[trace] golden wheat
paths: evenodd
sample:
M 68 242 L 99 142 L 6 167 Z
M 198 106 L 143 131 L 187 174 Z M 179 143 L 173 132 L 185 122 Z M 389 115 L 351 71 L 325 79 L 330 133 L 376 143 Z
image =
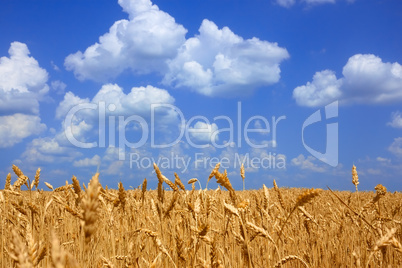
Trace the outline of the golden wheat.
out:
M 95 174 L 86 187 L 81 188 L 78 178 L 72 176 L 72 184 L 63 184 L 56 188 L 42 181 L 51 191 L 38 189 L 40 174 L 39 168 L 32 183 L 17 166 L 12 167 L 17 177 L 13 184 L 11 174 L 6 177 L 5 190 L 0 190 L 1 238 L 0 267 L 211 267 L 365 267 L 402 267 L 401 225 L 402 221 L 401 193 L 389 193 L 384 185 L 377 185 L 374 192 L 336 192 L 331 190 L 279 188 L 274 180 L 274 187 L 270 189 L 264 185 L 260 190 L 235 191 L 226 171 L 220 173 L 218 164 L 211 173 L 221 187 L 214 190 L 186 190 L 176 173 L 174 183 L 166 178 L 155 164 L 156 177 L 161 184 L 166 183 L 170 189 L 148 190 L 146 178 L 135 190 L 126 190 L 121 182 L 116 184 L 117 189 L 102 188 L 99 182 L 99 173 Z M 193 185 L 200 180 L 194 178 L 188 181 Z

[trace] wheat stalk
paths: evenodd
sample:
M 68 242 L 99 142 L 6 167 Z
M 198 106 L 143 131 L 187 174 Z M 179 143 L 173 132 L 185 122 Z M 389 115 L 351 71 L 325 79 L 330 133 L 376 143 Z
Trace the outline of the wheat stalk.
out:
M 91 239 L 91 236 L 95 233 L 96 229 L 96 225 L 95 225 L 97 218 L 97 210 L 99 206 L 99 202 L 98 198 L 99 194 L 99 182 L 98 178 L 100 173 L 96 173 L 92 178 L 88 186 L 88 190 L 82 201 L 81 206 L 83 210 L 83 226 L 85 238 L 85 243 L 88 245 Z
M 244 164 L 242 163 L 240 170 L 240 174 L 242 178 L 243 184 L 243 191 L 245 191 L 245 173 Z

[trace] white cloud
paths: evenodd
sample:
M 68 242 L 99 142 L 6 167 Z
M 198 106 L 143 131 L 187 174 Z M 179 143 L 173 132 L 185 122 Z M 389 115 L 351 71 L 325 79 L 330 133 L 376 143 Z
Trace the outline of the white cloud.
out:
M 102 160 L 107 162 L 111 162 L 115 160 L 119 159 L 119 155 L 120 153 L 124 153 L 120 148 L 112 146 L 108 146 L 110 147 L 107 147 L 104 155 L 102 159 Z
M 293 92 L 293 97 L 299 105 L 304 106 L 315 107 L 324 105 L 340 97 L 342 93 L 341 94 L 340 88 L 342 84 L 342 80 L 336 78 L 335 73 L 329 70 L 325 70 L 320 72 L 316 72 L 311 83 L 308 81 L 306 85 L 300 86 L 295 88 Z
M 4 92 L 8 92 L 15 90 L 22 93 L 31 91 L 36 92 L 47 92 L 48 88 L 46 84 L 48 77 L 46 70 L 40 68 L 38 62 L 33 57 L 29 57 L 30 53 L 26 44 L 18 42 L 12 42 L 9 51 L 10 58 L 4 57 L 0 57 L 0 87 Z
M 173 105 L 175 99 L 165 90 L 150 86 L 144 87 L 133 87 L 129 93 L 124 93 L 122 88 L 115 84 L 106 84 L 98 91 L 92 99 L 87 98 L 82 99 L 71 92 L 66 93 L 56 110 L 56 118 L 63 120 L 62 125 L 62 130 L 57 136 L 62 144 L 67 145 L 68 141 L 65 132 L 72 133 L 75 139 L 80 142 L 96 142 L 99 138 L 99 113 L 105 116 L 104 129 L 109 133 L 109 123 L 112 116 L 115 120 L 114 125 L 116 128 L 120 126 L 125 127 L 125 131 L 140 130 L 143 126 L 138 123 L 134 117 L 133 122 L 128 121 L 120 124 L 119 116 L 123 116 L 124 120 L 130 120 L 128 116 L 138 116 L 149 125 L 144 126 L 149 130 L 152 126 L 150 121 L 151 117 L 151 104 L 160 104 Z M 154 124 L 156 132 L 163 130 L 162 136 L 167 138 L 174 129 L 179 130 L 178 124 L 179 124 L 178 114 L 172 109 L 168 108 L 155 108 L 154 113 Z M 70 126 L 65 125 L 64 119 L 72 107 L 83 108 L 75 112 Z M 88 108 L 89 104 L 95 106 Z M 104 109 L 104 114 L 101 110 Z
M 311 156 L 308 156 L 307 158 L 303 155 L 301 154 L 297 157 L 292 159 L 291 161 L 292 165 L 296 166 L 304 170 L 308 170 L 321 173 L 326 171 L 326 169 L 324 167 L 320 166 L 316 163 L 314 163 L 318 161 L 315 157 Z
M 46 70 L 42 69 L 34 58 L 29 56 L 30 53 L 26 44 L 18 42 L 14 42 L 10 44 L 9 52 L 9 57 L 0 57 L 0 147 L 10 147 L 20 142 L 25 138 L 30 136 L 39 134 L 47 128 L 45 124 L 41 123 L 39 115 L 39 101 L 45 96 L 49 89 L 47 84 L 48 76 Z
M 343 78 L 337 79 L 333 71 L 327 70 L 319 72 L 314 75 L 312 83 L 308 82 L 306 85 L 295 88 L 293 92 L 293 96 L 298 104 L 302 106 L 316 107 L 330 102 L 339 99 L 346 103 L 383 104 L 402 102 L 402 66 L 398 63 L 385 63 L 377 56 L 370 54 L 357 54 L 349 58 L 343 69 Z
M 205 122 L 199 121 L 197 121 L 194 125 L 194 127 L 189 127 L 188 131 L 190 136 L 195 139 L 201 142 L 209 143 L 212 142 L 216 142 L 218 139 L 218 127 L 215 123 L 209 124 Z
M 52 60 L 50 63 L 52 67 L 55 71 L 60 71 L 60 69 Z
M 130 70 L 136 74 L 145 74 L 153 72 L 158 72 L 164 76 L 163 83 L 179 88 L 183 87 L 205 95 L 211 96 L 232 94 L 237 95 L 245 95 L 249 94 L 259 87 L 271 85 L 279 81 L 280 77 L 280 71 L 279 64 L 289 57 L 287 50 L 278 46 L 278 44 L 260 40 L 254 37 L 246 40 L 236 35 L 227 27 L 220 29 L 211 21 L 203 20 L 199 30 L 200 34 L 186 41 L 185 35 L 187 31 L 183 26 L 176 23 L 173 17 L 162 11 L 148 0 L 133 1 L 127 0 L 119 0 L 119 3 L 129 15 L 129 20 L 122 20 L 116 21 L 106 34 L 100 37 L 98 42 L 89 47 L 83 52 L 79 51 L 66 57 L 64 66 L 69 70 L 73 71 L 77 78 L 81 80 L 90 79 L 104 82 L 119 75 L 126 70 Z
M 87 48 L 84 53 L 79 51 L 66 57 L 65 62 L 65 66 L 68 70 L 72 70 L 79 80 L 89 79 L 100 81 L 115 77 L 127 69 L 140 74 L 156 71 L 163 71 L 166 67 L 166 60 L 175 56 L 179 47 L 184 43 L 187 30 L 183 26 L 176 23 L 173 17 L 162 11 L 148 0 L 133 1 L 125 0 L 119 0 L 119 4 L 123 7 L 123 10 L 129 14 L 129 20 L 120 20 L 115 22 L 109 30 L 109 32 L 100 37 L 98 42 Z
M 402 113 L 398 111 L 391 113 L 391 122 L 388 122 L 387 125 L 388 125 L 395 128 L 402 128 Z
M 62 147 L 55 139 L 47 138 L 37 138 L 39 139 L 35 139 L 31 142 L 31 146 L 36 148 L 41 152 L 46 154 L 57 155 L 63 154 L 65 153 L 67 148 Z
M 397 156 L 402 156 L 402 137 L 397 137 L 399 138 L 395 138 L 393 143 L 389 146 L 388 150 Z
M 51 82 L 51 88 L 58 94 L 63 94 L 65 93 L 65 89 L 67 86 L 64 82 L 57 80 Z
M 157 88 L 152 86 L 142 87 L 133 87 L 129 93 L 125 94 L 122 88 L 115 84 L 105 84 L 90 101 L 88 98 L 82 99 L 71 92 L 66 93 L 63 100 L 56 109 L 56 118 L 60 119 L 64 117 L 71 108 L 79 104 L 88 103 L 99 104 L 100 102 L 104 102 L 107 113 L 118 115 L 147 115 L 148 117 L 151 110 L 151 104 L 174 104 L 174 98 L 166 90 Z M 91 115 L 94 116 L 99 112 L 89 109 L 84 109 L 83 114 L 87 116 Z
M 79 104 L 85 103 L 89 103 L 89 99 L 88 98 L 84 99 L 81 99 L 80 97 L 73 95 L 75 94 L 71 92 L 67 92 L 64 96 L 64 97 L 63 101 L 61 101 L 56 109 L 56 114 L 55 114 L 57 119 L 63 119 L 65 115 L 66 116 L 70 109 Z
M 249 94 L 258 87 L 274 84 L 280 80 L 280 70 L 279 66 L 280 62 L 290 57 L 286 49 L 279 47 L 277 43 L 272 43 L 254 38 L 245 40 L 241 37 L 235 34 L 227 27 L 220 29 L 211 21 L 205 19 L 202 23 L 199 29 L 199 34 L 194 37 L 187 40 L 179 50 L 178 56 L 169 62 L 169 70 L 164 78 L 163 83 L 171 85 L 177 88 L 188 88 L 201 94 L 209 96 L 224 95 L 230 94 L 241 95 Z
M 276 0 L 276 3 L 281 6 L 288 8 L 292 6 L 296 3 L 296 0 Z
M 84 167 L 95 166 L 99 166 L 100 164 L 101 159 L 99 155 L 95 155 L 91 158 L 86 158 L 78 160 L 73 162 L 73 166 L 78 167 Z
M 376 160 L 381 163 L 389 163 L 392 161 L 390 159 L 381 157 L 377 157 Z
M 45 124 L 41 123 L 41 119 L 35 115 L 29 115 L 21 114 L 17 113 L 12 115 L 0 116 L 0 147 L 10 147 L 17 143 L 21 142 L 25 138 L 32 135 L 36 135 L 42 132 L 47 128 Z
M 92 100 L 92 103 L 97 103 L 103 100 L 108 108 L 110 104 L 114 104 L 116 108 L 115 113 L 127 115 L 132 115 L 137 114 L 144 115 L 149 113 L 151 109 L 151 104 L 170 104 L 174 103 L 174 98 L 166 90 L 157 88 L 152 86 L 140 87 L 133 87 L 129 93 L 125 94 L 122 89 L 118 85 L 114 84 L 107 84 L 102 87 Z
M 123 169 L 124 161 L 115 161 L 111 163 L 106 170 L 101 173 L 105 172 L 105 174 L 118 176 L 122 176 L 124 173 Z
M 249 128 L 247 128 L 253 131 L 251 132 L 258 133 L 261 135 L 268 135 L 270 131 L 269 121 L 263 120 L 258 119 L 254 121 L 254 127 L 253 129 Z
M 358 54 L 351 57 L 343 69 L 343 74 L 345 79 L 344 90 L 346 96 L 353 101 L 365 103 L 381 103 L 398 102 L 402 101 L 402 67 L 398 62 L 392 63 L 388 62 L 384 63 L 381 58 L 371 54 Z
M 49 162 L 49 163 L 58 162 L 70 162 L 83 154 L 79 152 L 75 148 L 63 146 L 58 140 L 57 138 L 51 137 L 45 137 L 43 138 L 38 138 L 33 140 L 28 144 L 26 149 L 23 153 L 22 156 L 25 161 L 32 163 Z
M 286 169 L 286 163 L 287 157 L 283 154 L 278 154 L 270 152 L 265 148 L 257 148 L 251 147 L 249 155 L 248 163 L 245 163 L 246 171 L 251 172 L 258 172 L 261 167 L 266 169 L 275 170 Z M 257 163 L 262 163 L 260 164 L 253 164 L 253 160 Z M 267 141 L 264 142 L 268 143 Z M 246 155 L 242 156 L 245 157 Z
M 73 137 L 77 140 L 81 142 L 87 142 L 89 138 L 88 132 L 94 128 L 93 125 L 89 124 L 84 120 L 86 119 L 76 119 L 71 122 L 73 123 L 64 130 L 67 132 L 61 132 L 56 135 L 56 139 L 62 144 L 65 145 L 69 144 L 67 137 L 64 133 L 72 133 Z
M 0 114 L 10 114 L 19 113 L 38 114 L 39 110 L 39 105 L 38 101 L 48 92 L 49 87 L 46 83 L 48 79 L 48 75 L 46 70 L 42 69 L 34 58 L 29 56 L 30 53 L 26 44 L 18 42 L 14 42 L 10 44 L 9 52 L 10 57 L 0 57 Z

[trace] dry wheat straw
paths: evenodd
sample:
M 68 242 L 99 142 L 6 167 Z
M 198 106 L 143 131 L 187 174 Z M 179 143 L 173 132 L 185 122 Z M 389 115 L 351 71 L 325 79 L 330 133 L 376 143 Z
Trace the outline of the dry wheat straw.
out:
M 356 189 L 356 193 L 358 190 L 358 185 L 359 183 L 358 174 L 356 170 L 356 166 L 354 164 L 352 167 L 352 183 L 355 185 Z
M 91 236 L 95 233 L 96 229 L 97 211 L 99 204 L 98 195 L 99 197 L 99 182 L 98 178 L 100 173 L 96 173 L 92 178 L 88 186 L 88 190 L 82 201 L 81 205 L 83 210 L 83 226 L 85 238 L 85 243 L 88 244 L 91 240 Z
M 243 183 L 243 192 L 245 189 L 245 171 L 243 162 L 240 169 L 240 173 Z
M 280 205 L 285 212 L 287 210 L 284 203 L 282 195 L 277 185 L 275 180 L 273 180 L 273 183 L 274 189 L 278 196 L 278 198 Z
M 188 184 L 192 184 L 198 181 L 198 179 L 194 178 L 190 179 L 190 181 L 189 179 Z
M 180 187 L 181 190 L 185 191 L 185 187 L 181 180 L 180 179 L 176 172 L 174 173 L 175 179 L 175 184 L 179 187 Z
M 34 182 L 33 184 L 35 187 L 37 189 L 39 185 L 40 175 L 41 170 L 39 167 L 36 172 Z
M 6 181 L 4 189 L 7 190 L 9 190 L 11 185 L 11 173 L 8 173 L 7 178 L 6 176 Z
M 53 186 L 49 183 L 45 182 L 44 182 L 47 187 L 52 190 L 54 190 Z
M 214 177 L 216 172 L 218 171 L 220 167 L 220 163 L 217 163 L 213 170 L 211 172 L 207 180 L 206 189 L 207 189 L 208 184 L 210 180 Z

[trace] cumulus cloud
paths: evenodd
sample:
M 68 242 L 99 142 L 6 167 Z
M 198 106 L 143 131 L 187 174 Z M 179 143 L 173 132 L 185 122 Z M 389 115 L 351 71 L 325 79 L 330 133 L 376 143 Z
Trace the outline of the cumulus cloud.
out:
M 17 143 L 21 142 L 25 138 L 35 134 L 39 134 L 45 130 L 46 130 L 46 125 L 42 123 L 39 117 L 35 115 L 27 115 L 18 113 L 12 115 L 0 116 L 0 147 L 10 147 Z
M 30 53 L 26 44 L 18 42 L 14 42 L 10 44 L 9 52 L 9 57 L 0 57 L 0 115 L 19 113 L 34 114 L 38 114 L 39 110 L 39 100 L 48 92 L 49 88 L 47 84 L 48 76 L 46 70 L 42 69 L 34 58 L 29 56 Z
M 302 106 L 306 106 L 315 107 L 319 106 L 324 105 L 340 97 L 342 93 L 341 94 L 340 88 L 342 84 L 342 80 L 336 78 L 335 72 L 329 70 L 325 70 L 320 72 L 316 72 L 313 77 L 313 81 L 309 82 L 305 85 L 301 86 L 295 88 L 293 92 L 293 96 L 298 104 Z
M 387 125 L 388 125 L 395 128 L 402 128 L 402 113 L 400 111 L 396 111 L 391 114 L 391 122 L 388 122 Z
M 89 103 L 89 99 L 88 98 L 82 99 L 80 97 L 73 95 L 75 94 L 71 92 L 67 92 L 64 96 L 64 99 L 61 101 L 56 109 L 56 111 L 55 115 L 57 119 L 63 119 L 67 114 L 70 110 L 73 107 L 83 103 Z
M 62 125 L 62 131 L 58 134 L 65 143 L 71 143 L 77 146 L 89 146 L 85 148 L 96 146 L 95 142 L 99 140 L 100 135 L 106 135 L 105 131 L 111 133 L 110 127 L 115 131 L 121 127 L 125 129 L 119 129 L 119 135 L 129 132 L 138 134 L 145 133 L 143 127 L 148 131 L 163 132 L 161 136 L 155 135 L 158 140 L 160 136 L 165 138 L 170 137 L 170 133 L 179 131 L 179 115 L 175 110 L 173 104 L 175 100 L 166 90 L 157 88 L 152 86 L 142 87 L 133 87 L 130 92 L 126 93 L 116 84 L 107 84 L 102 86 L 92 99 L 88 98 L 83 99 L 75 95 L 71 92 L 67 92 L 64 97 L 56 109 L 56 118 L 63 120 Z M 114 118 L 115 121 L 109 124 L 110 118 Z M 99 121 L 103 119 L 99 116 L 104 116 L 104 121 Z M 151 107 L 154 103 L 157 107 Z M 87 143 L 81 144 L 77 142 Z M 142 132 L 136 130 L 142 130 Z
M 68 70 L 72 70 L 77 78 L 81 80 L 89 79 L 97 81 L 104 81 L 106 79 L 115 77 L 126 70 L 130 70 L 135 73 L 141 74 L 148 73 L 155 71 L 160 72 L 166 68 L 166 60 L 175 56 L 179 47 L 184 43 L 187 30 L 183 26 L 176 23 L 173 17 L 162 11 L 148 0 L 133 1 L 125 0 L 119 0 L 119 4 L 122 6 L 123 10 L 129 14 L 129 20 L 123 19 L 115 22 L 109 30 L 109 32 L 100 37 L 98 42 L 90 46 L 83 52 L 79 51 L 66 57 L 65 62 L 65 66 Z
M 73 166 L 78 167 L 84 167 L 95 166 L 99 166 L 100 164 L 101 159 L 99 155 L 95 155 L 91 158 L 86 158 L 78 160 L 73 162 Z
M 397 137 L 399 138 L 395 138 L 393 142 L 388 148 L 389 151 L 397 156 L 402 156 L 402 137 Z
M 28 144 L 26 149 L 22 155 L 23 159 L 28 162 L 31 163 L 46 162 L 50 163 L 57 162 L 63 162 L 67 161 L 70 162 L 83 154 L 79 152 L 74 148 L 65 146 L 63 146 L 57 138 L 53 137 L 45 137 L 41 138 L 34 139 Z
M 302 154 L 301 154 L 297 157 L 292 159 L 291 161 L 292 165 L 296 166 L 304 170 L 308 170 L 321 173 L 326 171 L 326 169 L 324 167 L 320 166 L 315 162 L 319 161 L 314 157 L 312 156 L 308 156 L 307 158 Z
M 380 57 L 370 54 L 357 54 L 349 58 L 349 59 L 342 72 L 343 78 L 337 79 L 333 71 L 327 70 L 316 73 L 313 78 L 313 82 L 309 82 L 303 86 L 296 87 L 293 92 L 293 96 L 298 104 L 302 106 L 314 107 L 326 104 L 335 100 L 341 100 L 346 103 L 383 104 L 402 102 L 402 66 L 398 63 L 383 62 Z
M 133 115 L 139 115 L 149 117 L 150 115 L 152 104 L 173 104 L 175 100 L 166 90 L 151 86 L 141 87 L 133 87 L 128 94 L 124 93 L 122 88 L 115 84 L 104 84 L 91 101 L 89 98 L 82 99 L 71 92 L 67 92 L 57 108 L 56 111 L 56 118 L 60 119 L 64 118 L 69 111 L 74 107 L 80 104 L 85 104 L 90 103 L 95 104 L 104 103 L 107 114 L 120 115 L 124 115 L 128 116 Z M 88 119 L 98 114 L 97 107 L 96 111 L 87 108 L 82 110 L 83 111 L 82 115 Z
M 402 101 L 402 67 L 398 62 L 392 63 L 386 62 L 385 64 L 380 57 L 370 54 L 358 54 L 351 57 L 343 69 L 344 80 L 344 90 L 346 95 L 351 99 L 359 102 L 382 103 L 397 102 Z
M 176 23 L 173 17 L 162 11 L 149 0 L 132 1 L 128 0 L 119 0 L 120 5 L 129 15 L 129 20 L 124 19 L 117 21 L 110 27 L 109 32 L 101 36 L 98 42 L 90 46 L 83 52 L 79 51 L 66 57 L 65 62 L 66 69 L 73 71 L 76 77 L 81 80 L 89 79 L 104 82 L 119 75 L 126 70 L 131 70 L 134 74 L 160 73 L 163 77 L 163 83 L 178 88 L 185 88 L 209 96 L 222 96 L 228 93 L 239 95 L 247 95 L 257 88 L 274 84 L 280 80 L 280 71 L 279 64 L 289 57 L 287 50 L 278 46 L 278 44 L 253 38 L 245 40 L 241 37 L 235 34 L 227 27 L 220 29 L 211 21 L 205 19 L 201 24 L 198 35 L 186 40 L 185 35 L 188 31 L 181 25 Z
M 195 127 L 189 127 L 188 131 L 190 136 L 196 140 L 202 142 L 208 143 L 212 142 L 216 142 L 218 139 L 218 127 L 215 123 L 209 124 L 205 122 L 199 121 L 197 121 L 194 126 Z
M 9 52 L 9 57 L 0 57 L 0 147 L 10 147 L 20 142 L 25 138 L 30 136 L 39 134 L 47 128 L 45 124 L 41 123 L 39 115 L 39 101 L 45 96 L 49 89 L 47 84 L 48 76 L 46 70 L 42 69 L 34 58 L 29 56 L 30 53 L 26 44 L 18 42 L 14 42 L 10 44 Z
M 188 39 L 181 47 L 178 54 L 173 60 L 169 61 L 169 70 L 163 79 L 163 83 L 179 88 L 186 88 L 208 96 L 225 95 L 229 94 L 242 95 L 248 94 L 258 87 L 274 84 L 280 80 L 280 71 L 279 64 L 285 59 L 289 57 L 287 50 L 278 46 L 278 44 L 253 38 L 245 40 L 241 37 L 235 34 L 227 27 L 220 29 L 211 21 L 205 19 L 202 23 L 199 29 L 199 35 Z

